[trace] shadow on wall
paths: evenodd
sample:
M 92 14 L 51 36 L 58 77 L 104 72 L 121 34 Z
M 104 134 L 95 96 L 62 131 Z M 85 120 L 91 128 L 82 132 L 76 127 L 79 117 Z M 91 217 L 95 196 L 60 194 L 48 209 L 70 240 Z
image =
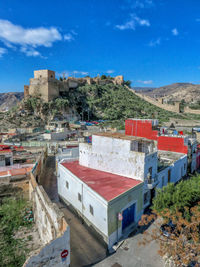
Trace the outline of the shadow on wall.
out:
M 51 201 L 44 190 L 42 186 L 38 185 L 36 179 L 35 175 L 41 173 L 43 165 L 45 162 L 45 153 L 42 153 L 37 163 L 36 162 L 36 167 L 30 175 L 29 186 L 29 198 L 33 204 L 33 208 L 34 218 L 40 237 L 43 242 L 44 246 L 39 252 L 38 254 L 32 255 L 25 261 L 24 267 L 41 266 L 70 266 L 70 229 L 64 217 L 64 214 L 59 209 L 56 204 L 51 202 Z

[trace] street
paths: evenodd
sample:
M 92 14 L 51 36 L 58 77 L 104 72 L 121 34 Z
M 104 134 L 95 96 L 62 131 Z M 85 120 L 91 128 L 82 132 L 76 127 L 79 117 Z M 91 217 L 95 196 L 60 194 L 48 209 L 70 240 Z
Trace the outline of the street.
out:
M 40 179 L 40 182 L 43 186 L 50 199 L 57 204 L 64 214 L 67 222 L 70 227 L 70 231 L 71 261 L 71 265 L 69 266 L 75 267 L 88 266 L 92 266 L 106 257 L 106 248 L 99 242 L 97 238 L 90 233 L 87 227 L 82 223 L 80 219 L 69 210 L 66 205 L 59 201 L 57 190 L 57 180 L 55 174 L 54 175 L 55 169 L 55 160 L 54 156 L 49 156 L 47 159 L 46 165 Z

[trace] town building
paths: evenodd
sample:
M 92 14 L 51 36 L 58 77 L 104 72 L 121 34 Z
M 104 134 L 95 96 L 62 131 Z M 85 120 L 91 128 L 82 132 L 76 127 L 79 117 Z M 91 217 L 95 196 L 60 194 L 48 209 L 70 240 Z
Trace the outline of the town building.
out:
M 186 154 L 188 157 L 188 168 L 189 172 L 194 173 L 197 168 L 196 161 L 197 163 L 197 140 L 188 136 L 183 135 L 183 132 L 179 133 L 175 131 L 175 134 L 170 134 L 162 128 L 158 129 L 158 120 L 144 119 L 127 119 L 125 122 L 125 134 L 130 136 L 143 137 L 148 139 L 157 141 L 157 146 L 158 150 L 175 152 L 180 153 Z
M 0 167 L 9 166 L 13 165 L 13 154 L 11 149 L 10 146 L 4 145 L 0 145 Z
M 140 137 L 129 136 L 119 133 L 105 132 L 107 133 L 97 133 L 92 135 L 91 143 L 80 143 L 79 148 L 79 161 L 70 157 L 63 159 L 57 162 L 58 170 L 57 174 L 58 188 L 59 195 L 62 200 L 73 207 L 80 216 L 93 228 L 99 233 L 110 249 L 114 244 L 136 225 L 144 211 L 151 203 L 156 192 L 156 188 L 161 188 L 170 182 L 175 183 L 182 179 L 187 174 L 187 155 L 183 153 L 161 151 L 157 151 L 157 142 Z M 118 220 L 118 215 L 122 217 L 122 222 Z
M 60 197 L 65 203 L 70 204 L 88 225 L 97 232 L 108 246 L 110 248 L 129 230 L 137 224 L 143 212 L 143 182 L 139 180 L 129 178 L 111 173 L 100 171 L 80 165 L 78 161 L 69 161 L 67 162 L 62 162 L 58 164 L 58 192 Z M 119 217 L 119 216 L 123 217 L 122 222 Z

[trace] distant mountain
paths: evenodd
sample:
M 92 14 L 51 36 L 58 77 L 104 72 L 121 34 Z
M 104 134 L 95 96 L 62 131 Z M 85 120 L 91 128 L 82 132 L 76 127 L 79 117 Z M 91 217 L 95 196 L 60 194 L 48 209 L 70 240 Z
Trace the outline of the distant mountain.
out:
M 23 99 L 24 95 L 24 93 L 22 92 L 10 92 L 8 93 L 0 93 L 0 111 L 6 111 L 17 105 L 17 103 L 18 103 Z
M 149 92 L 156 89 L 155 87 L 132 87 L 132 89 L 134 89 L 136 91 L 140 91 Z
M 200 101 L 200 86 L 199 84 L 185 83 L 176 83 L 169 85 L 160 87 L 155 89 L 151 91 L 142 91 L 142 93 L 154 98 L 159 97 L 163 97 L 168 100 L 177 101 L 181 101 L 183 98 L 187 103 Z

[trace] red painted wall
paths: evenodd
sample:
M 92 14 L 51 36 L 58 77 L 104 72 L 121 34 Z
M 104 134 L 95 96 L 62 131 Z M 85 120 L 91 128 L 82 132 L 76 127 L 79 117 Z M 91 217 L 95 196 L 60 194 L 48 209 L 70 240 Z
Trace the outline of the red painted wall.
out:
M 163 136 L 158 136 L 158 131 L 152 130 L 152 122 L 148 120 L 133 120 L 129 119 L 125 121 L 125 134 L 133 136 L 142 137 L 152 140 L 156 140 L 158 143 L 157 145 L 159 150 L 169 151 L 182 153 L 187 154 L 188 150 L 188 147 L 184 145 L 184 138 L 177 137 Z
M 158 132 L 153 130 L 152 129 L 152 122 L 148 120 L 143 121 L 137 120 L 126 120 L 125 123 L 125 134 L 128 135 L 142 137 L 152 140 L 157 140 L 157 138 Z
M 184 145 L 184 138 L 177 137 L 163 136 L 159 136 L 158 139 L 158 150 L 162 150 L 176 152 L 187 154 L 188 150 L 188 147 Z

